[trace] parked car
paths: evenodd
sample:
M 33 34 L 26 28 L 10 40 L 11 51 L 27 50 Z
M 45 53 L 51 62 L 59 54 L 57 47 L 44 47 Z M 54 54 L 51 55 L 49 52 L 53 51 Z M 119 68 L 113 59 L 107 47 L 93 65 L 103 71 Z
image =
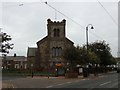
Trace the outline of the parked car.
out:
M 117 63 L 117 73 L 120 73 L 120 61 L 118 62 Z

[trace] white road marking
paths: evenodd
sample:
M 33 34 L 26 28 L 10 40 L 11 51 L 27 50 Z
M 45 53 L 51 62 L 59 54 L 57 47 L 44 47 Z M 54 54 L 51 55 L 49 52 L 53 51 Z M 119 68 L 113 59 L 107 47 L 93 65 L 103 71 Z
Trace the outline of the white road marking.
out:
M 107 82 L 104 83 L 99 85 L 101 86 L 111 83 L 111 81 Z
M 73 83 L 71 82 L 66 82 L 69 83 Z
M 80 82 L 77 80 L 75 81 L 74 82 L 78 83 L 76 82 Z
M 88 90 L 92 90 L 94 88 L 88 88 L 90 89 L 86 89 Z
M 54 86 L 48 86 L 45 88 L 50 88 Z
M 88 80 L 86 79 L 80 79 L 83 80 Z
M 15 88 L 13 84 L 12 83 L 12 88 Z
M 62 84 L 57 84 L 60 85 L 64 85 L 66 83 L 60 83 Z
M 65 82 L 67 83 L 62 83 L 55 85 L 45 87 L 47 88 L 51 88 L 51 87 L 63 85 L 73 83 L 71 82 Z

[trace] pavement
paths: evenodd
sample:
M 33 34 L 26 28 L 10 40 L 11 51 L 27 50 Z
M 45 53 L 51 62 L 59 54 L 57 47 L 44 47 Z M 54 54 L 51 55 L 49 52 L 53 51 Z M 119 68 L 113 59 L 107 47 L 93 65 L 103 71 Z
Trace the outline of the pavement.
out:
M 98 76 L 94 76 L 94 74 L 90 74 L 90 76 L 86 78 L 82 76 L 78 76 L 78 78 L 66 78 L 63 76 L 55 77 L 51 77 L 47 78 L 49 77 L 34 76 L 33 78 L 31 77 L 30 76 L 25 78 L 21 77 L 13 79 L 11 79 L 11 78 L 7 80 L 3 80 L 2 87 L 5 88 L 29 88 L 27 87 L 32 88 L 50 88 L 56 86 L 60 86 L 64 85 L 78 82 L 86 80 L 91 80 L 89 79 L 96 80 L 97 80 L 105 76 L 103 75 L 105 74 L 99 74 Z M 116 72 L 110 72 L 107 74 L 111 74 Z
M 4 83 L 2 84 L 2 88 L 14 88 L 14 86 L 12 84 Z
M 48 77 L 50 78 L 47 77 L 35 76 L 32 78 L 33 77 L 20 78 L 12 80 L 4 80 L 2 84 L 2 87 L 5 88 L 13 88 L 22 87 L 23 88 L 28 87 L 25 85 L 26 86 L 19 84 L 23 82 L 21 81 L 24 81 L 24 83 L 29 83 L 28 86 L 29 87 L 31 88 L 34 87 L 29 85 L 32 85 L 33 82 L 36 86 L 37 87 L 38 86 L 42 88 L 48 88 L 52 85 L 60 85 L 68 83 L 68 84 L 72 82 L 76 82 L 82 80 L 84 80 L 90 78 L 98 78 L 96 77 L 95 76 L 91 74 L 89 77 L 85 78 L 82 76 L 78 76 L 78 78 L 65 78 L 64 76 L 54 77 Z M 41 83 L 40 84 L 40 85 L 37 84 Z

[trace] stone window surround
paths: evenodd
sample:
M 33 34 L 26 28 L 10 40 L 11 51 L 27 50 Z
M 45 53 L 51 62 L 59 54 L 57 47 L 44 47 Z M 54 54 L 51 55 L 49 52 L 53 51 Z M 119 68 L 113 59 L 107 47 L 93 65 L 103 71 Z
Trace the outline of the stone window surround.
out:
M 53 57 L 57 57 L 61 56 L 62 52 L 62 48 L 60 47 L 53 47 L 52 50 L 52 55 Z
M 54 28 L 54 37 L 59 37 L 60 35 L 60 30 L 57 28 L 58 29 Z

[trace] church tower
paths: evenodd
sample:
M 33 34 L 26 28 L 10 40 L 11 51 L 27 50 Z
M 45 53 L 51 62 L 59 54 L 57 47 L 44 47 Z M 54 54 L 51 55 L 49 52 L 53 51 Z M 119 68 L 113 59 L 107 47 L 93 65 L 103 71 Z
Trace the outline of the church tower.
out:
M 48 37 L 53 38 L 65 38 L 65 28 L 66 20 L 64 18 L 61 22 L 57 21 L 54 21 L 54 22 L 49 19 L 46 21 L 48 22 L 47 26 L 48 32 Z

